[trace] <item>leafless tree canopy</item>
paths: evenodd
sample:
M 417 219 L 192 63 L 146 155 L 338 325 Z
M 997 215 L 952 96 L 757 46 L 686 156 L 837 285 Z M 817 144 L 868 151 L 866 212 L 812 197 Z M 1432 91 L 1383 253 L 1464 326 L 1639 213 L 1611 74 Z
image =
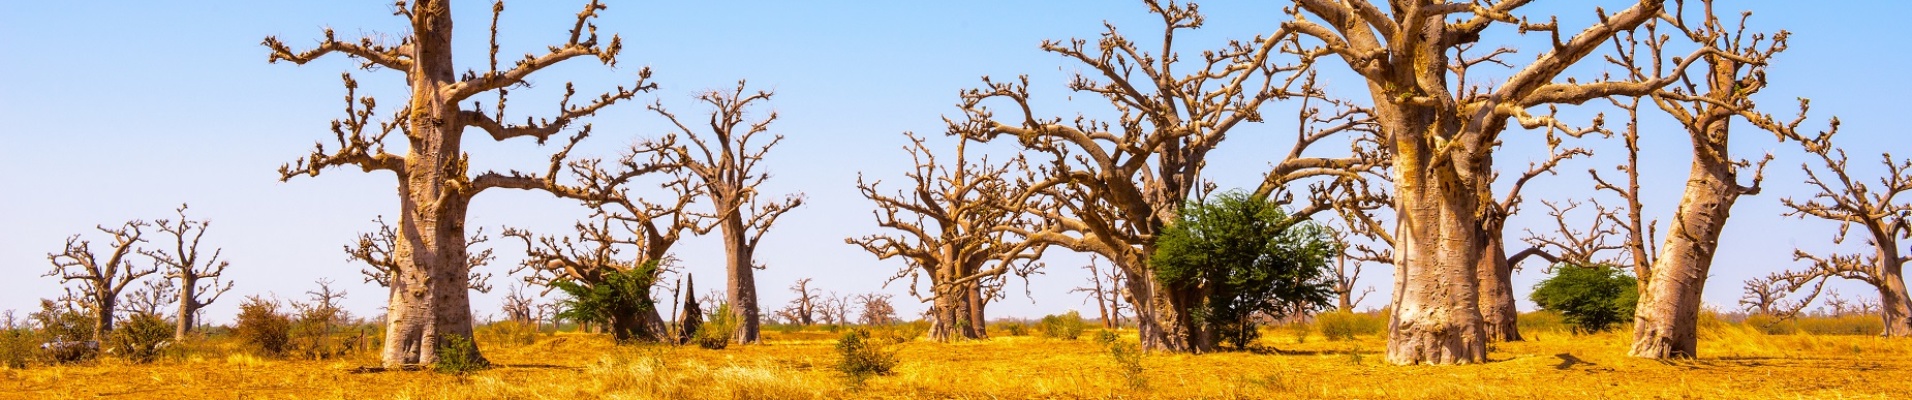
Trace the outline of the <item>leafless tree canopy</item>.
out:
M 223 272 L 229 265 L 229 261 L 220 259 L 223 249 L 215 248 L 210 255 L 202 259 L 199 246 L 204 235 L 211 225 L 211 220 L 192 220 L 186 216 L 187 204 L 182 204 L 177 210 L 178 220 L 165 219 L 157 220 L 155 225 L 172 243 L 172 249 L 141 250 L 140 253 L 149 257 L 163 270 L 166 280 L 167 291 L 178 296 L 165 304 L 177 304 L 175 340 L 183 339 L 196 323 L 199 310 L 213 303 L 234 286 L 232 281 L 222 281 Z
M 114 317 L 122 291 L 130 284 L 144 277 L 159 272 L 156 267 L 139 267 L 129 257 L 137 253 L 137 245 L 145 242 L 143 229 L 152 225 L 140 220 L 132 220 L 114 228 L 96 225 L 96 229 L 110 237 L 111 245 L 101 253 L 92 249 L 90 240 L 84 240 L 77 234 L 68 238 L 62 252 L 47 255 L 54 268 L 42 276 L 59 278 L 63 283 L 78 284 L 77 288 L 69 288 L 69 294 L 95 318 L 92 329 L 94 338 L 104 338 L 113 328 Z M 71 294 L 73 289 L 78 289 L 78 295 Z
M 911 295 L 932 304 L 930 337 L 940 340 L 984 337 L 985 303 L 1000 296 L 1008 274 L 1026 278 L 1041 266 L 1037 261 L 1048 244 L 1030 240 L 1012 231 L 1028 229 L 1034 222 L 1026 218 L 1024 204 L 1013 202 L 1028 182 L 1027 176 L 1013 181 L 1008 175 L 1028 170 L 1022 158 L 994 164 L 985 156 L 972 161 L 967 153 L 969 140 L 958 139 L 954 154 L 946 154 L 940 161 L 924 139 L 906 132 L 912 143 L 904 149 L 911 155 L 915 168 L 906 174 L 910 185 L 889 195 L 878 189 L 882 181 L 868 182 L 859 176 L 858 189 L 878 207 L 872 212 L 878 225 L 892 232 L 845 239 L 882 259 L 901 258 L 906 264 L 889 280 L 893 282 L 907 278 Z M 929 293 L 925 296 L 918 288 L 927 279 Z
M 1807 176 L 1806 182 L 1819 190 L 1807 200 L 1782 199 L 1782 204 L 1791 209 L 1787 215 L 1803 218 L 1808 216 L 1838 222 L 1840 227 L 1832 243 L 1842 243 L 1852 228 L 1859 227 L 1871 248 L 1870 254 L 1860 253 L 1817 255 L 1801 250 L 1795 250 L 1794 259 L 1811 263 L 1803 270 L 1782 272 L 1774 276 L 1774 280 L 1783 280 L 1792 291 L 1804 288 L 1806 283 L 1835 277 L 1860 281 L 1877 289 L 1880 294 L 1880 308 L 1885 324 L 1883 335 L 1893 337 L 1912 336 L 1912 298 L 1908 297 L 1903 271 L 1905 265 L 1912 262 L 1912 257 L 1901 253 L 1901 239 L 1912 238 L 1912 202 L 1898 196 L 1912 191 L 1912 160 L 1895 160 L 1888 152 L 1881 155 L 1885 175 L 1877 179 L 1876 186 L 1848 172 L 1848 157 L 1843 149 L 1830 150 L 1822 148 L 1814 152 L 1823 162 L 1823 169 L 1815 169 L 1809 164 L 1801 165 Z

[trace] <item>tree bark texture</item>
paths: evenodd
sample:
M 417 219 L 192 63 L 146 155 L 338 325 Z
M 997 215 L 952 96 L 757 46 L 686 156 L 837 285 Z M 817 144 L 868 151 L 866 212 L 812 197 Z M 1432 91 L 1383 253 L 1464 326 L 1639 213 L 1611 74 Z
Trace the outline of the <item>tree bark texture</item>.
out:
M 746 241 L 745 227 L 741 218 L 730 218 L 722 221 L 720 226 L 721 234 L 726 249 L 727 293 L 733 315 L 737 317 L 738 326 L 733 338 L 737 343 L 744 344 L 755 343 L 760 340 L 759 311 L 754 274 L 755 268 L 753 262 L 754 246 Z
M 1637 306 L 1635 318 L 1634 340 L 1630 354 L 1636 357 L 1657 358 L 1696 358 L 1697 333 L 1696 328 L 1702 293 L 1718 243 L 1730 210 L 1740 193 L 1730 165 L 1722 159 L 1697 154 L 1690 170 L 1690 175 L 1669 232 L 1651 269 L 1652 276 L 1646 279 L 1646 289 Z M 1717 127 L 1720 139 L 1724 137 L 1724 121 Z
M 1500 229 L 1490 229 L 1485 233 L 1486 246 L 1480 260 L 1478 274 L 1482 281 L 1478 288 L 1480 292 L 1480 308 L 1484 323 L 1484 329 L 1489 340 L 1511 342 L 1523 340 L 1518 328 L 1518 312 L 1511 279 L 1512 266 L 1506 253 L 1504 240 Z

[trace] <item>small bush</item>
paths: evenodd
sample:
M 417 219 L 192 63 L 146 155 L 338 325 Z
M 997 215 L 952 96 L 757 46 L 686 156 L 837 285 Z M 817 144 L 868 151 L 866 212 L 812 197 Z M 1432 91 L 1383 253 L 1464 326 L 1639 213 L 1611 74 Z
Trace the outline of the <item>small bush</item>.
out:
M 1026 336 L 1030 333 L 1028 324 L 1020 321 L 1002 321 L 987 326 L 987 330 L 991 332 L 991 336 Z
M 38 351 L 38 357 L 43 364 L 55 364 L 73 362 L 91 359 L 97 355 L 97 347 L 83 344 L 95 341 L 91 330 L 92 316 L 89 312 L 83 312 L 77 309 L 73 303 L 41 299 L 41 311 L 30 314 L 30 318 L 39 329 L 38 334 L 25 336 L 32 351 L 37 351 L 40 343 L 49 342 L 62 342 L 76 344 L 53 351 Z
M 1539 282 L 1529 297 L 1541 308 L 1560 313 L 1576 332 L 1587 333 L 1605 331 L 1613 325 L 1631 318 L 1638 299 L 1637 281 L 1622 268 L 1604 265 L 1583 266 L 1568 264 L 1560 264 L 1555 267 L 1555 275 Z
M 0 367 L 15 369 L 25 369 L 33 359 L 37 351 L 36 342 L 37 337 L 32 331 L 22 328 L 0 330 Z
M 1354 313 L 1345 310 L 1316 315 L 1315 325 L 1322 335 L 1329 340 L 1334 341 L 1353 340 L 1358 335 L 1376 335 L 1385 329 L 1386 322 L 1384 318 L 1375 315 Z
M 261 356 L 279 356 L 285 354 L 291 348 L 291 320 L 289 316 L 281 312 L 279 302 L 250 295 L 245 302 L 240 304 L 241 311 L 236 319 L 233 333 L 247 349 Z
M 1143 353 L 1136 344 L 1120 340 L 1119 335 L 1112 331 L 1105 330 L 1097 332 L 1096 341 L 1106 347 L 1122 379 L 1131 390 L 1145 390 L 1148 384 L 1144 368 L 1141 364 Z
M 443 336 L 436 350 L 437 360 L 432 365 L 434 370 L 439 373 L 463 375 L 475 371 L 483 369 L 489 365 L 486 361 L 478 357 L 476 344 L 468 337 L 456 334 L 448 334 Z
M 112 353 L 135 363 L 149 363 L 157 359 L 174 334 L 174 325 L 164 318 L 157 315 L 135 313 L 122 321 L 111 334 L 107 344 Z
M 1052 339 L 1075 340 L 1086 330 L 1087 324 L 1075 310 L 1064 314 L 1056 315 L 1049 315 L 1042 318 L 1038 323 L 1043 337 Z
M 731 343 L 732 337 L 738 325 L 738 318 L 733 314 L 731 305 L 727 302 L 720 302 L 714 310 L 706 315 L 706 319 L 696 332 L 696 336 L 693 341 L 701 347 L 708 349 L 725 349 Z
M 854 383 L 859 385 L 872 376 L 881 375 L 889 375 L 898 363 L 895 353 L 883 351 L 880 344 L 874 343 L 868 330 L 855 329 L 842 335 L 836 343 L 835 348 L 841 358 L 836 368 Z

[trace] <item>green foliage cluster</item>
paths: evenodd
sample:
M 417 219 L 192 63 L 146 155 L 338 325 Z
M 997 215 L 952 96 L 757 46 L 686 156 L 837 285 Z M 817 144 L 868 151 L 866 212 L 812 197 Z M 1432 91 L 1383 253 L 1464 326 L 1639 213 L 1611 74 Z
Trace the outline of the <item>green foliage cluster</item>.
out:
M 1097 333 L 1095 340 L 1105 346 L 1113 361 L 1116 365 L 1121 378 L 1131 390 L 1145 390 L 1148 386 L 1145 368 L 1140 364 L 1144 354 L 1137 344 L 1124 341 L 1113 331 L 1103 330 Z
M 1614 325 L 1632 317 L 1638 299 L 1637 280 L 1620 268 L 1604 265 L 1583 266 L 1568 264 L 1555 265 L 1555 275 L 1539 282 L 1529 298 L 1542 309 L 1558 312 L 1576 332 L 1587 333 L 1605 331 Z
M 1057 315 L 1047 315 L 1037 322 L 1042 337 L 1051 339 L 1076 340 L 1087 328 L 1087 323 L 1078 312 L 1072 310 L 1066 313 Z
M 1327 308 L 1332 294 L 1330 261 L 1339 249 L 1326 229 L 1312 223 L 1292 221 L 1278 205 L 1240 190 L 1219 193 L 1204 203 L 1190 203 L 1157 239 L 1151 261 L 1156 278 L 1184 292 L 1201 297 L 1201 304 L 1191 311 L 1195 319 L 1224 342 L 1243 349 L 1260 335 L 1254 318 L 1258 313 L 1274 320 Z
M 488 362 L 478 356 L 477 347 L 471 338 L 456 334 L 446 334 L 441 337 L 436 350 L 436 360 L 432 365 L 433 370 L 439 373 L 462 375 L 483 369 L 489 366 Z
M 553 285 L 568 296 L 559 302 L 558 318 L 579 322 L 599 324 L 610 327 L 614 338 L 621 344 L 634 339 L 656 340 L 653 334 L 638 324 L 639 313 L 652 311 L 654 305 L 650 292 L 657 276 L 658 263 L 654 260 L 646 262 L 631 270 L 606 269 L 595 282 L 582 282 L 571 280 L 556 281 Z
M 843 334 L 835 344 L 835 349 L 841 358 L 835 368 L 858 386 L 874 375 L 890 375 L 899 361 L 894 353 L 882 349 L 880 344 L 873 341 L 871 332 L 864 329 L 854 329 Z
M 1386 317 L 1381 315 L 1362 313 L 1356 313 L 1345 310 L 1337 311 L 1315 315 L 1315 324 L 1321 335 L 1330 340 L 1335 341 L 1352 340 L 1359 335 L 1378 335 L 1386 328 Z
M 246 301 L 240 304 L 240 313 L 236 318 L 233 333 L 247 349 L 260 356 L 281 356 L 292 348 L 291 333 L 292 318 L 280 311 L 280 302 L 250 295 Z
M 37 336 L 32 330 L 22 327 L 6 329 L 0 329 L 0 368 L 22 369 L 27 367 L 35 358 L 37 351 L 36 342 Z
M 739 318 L 735 314 L 731 305 L 727 302 L 719 302 L 712 312 L 705 314 L 705 319 L 701 325 L 696 331 L 692 341 L 701 347 L 708 349 L 725 349 L 730 343 L 739 323 Z
M 161 345 L 172 339 L 175 326 L 165 318 L 158 315 L 139 313 L 134 313 L 118 323 L 106 344 L 114 354 L 135 363 L 150 363 L 159 357 L 163 349 Z

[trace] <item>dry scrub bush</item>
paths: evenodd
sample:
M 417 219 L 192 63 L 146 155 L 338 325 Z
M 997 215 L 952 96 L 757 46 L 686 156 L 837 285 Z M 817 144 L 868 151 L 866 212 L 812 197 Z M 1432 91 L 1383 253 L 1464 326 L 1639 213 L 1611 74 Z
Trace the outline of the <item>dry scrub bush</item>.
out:
M 135 363 L 144 364 L 156 360 L 164 350 L 163 345 L 173 338 L 175 326 L 169 321 L 157 315 L 136 313 L 122 321 L 111 334 L 106 346 L 113 354 Z
M 21 369 L 26 368 L 34 358 L 37 350 L 35 343 L 36 336 L 31 330 L 23 328 L 0 329 L 0 368 Z
M 1043 338 L 1069 340 L 1076 340 L 1086 329 L 1087 325 L 1078 312 L 1072 310 L 1067 313 L 1058 315 L 1049 315 L 1042 318 L 1038 323 Z
M 280 311 L 280 304 L 276 301 L 266 299 L 256 296 L 249 296 L 240 306 L 241 311 L 236 319 L 233 331 L 234 335 L 248 351 L 260 356 L 281 356 L 291 349 L 291 318 Z
M 860 386 L 869 378 L 878 375 L 889 375 L 898 362 L 896 354 L 882 349 L 884 345 L 873 339 L 869 330 L 856 329 L 842 335 L 835 345 L 835 350 L 841 358 L 835 368 L 844 374 L 855 386 Z
M 696 332 L 695 342 L 701 347 L 708 349 L 722 349 L 727 348 L 738 325 L 738 317 L 733 313 L 731 304 L 727 302 L 719 302 L 717 306 L 713 308 L 713 312 L 706 314 L 707 319 Z

